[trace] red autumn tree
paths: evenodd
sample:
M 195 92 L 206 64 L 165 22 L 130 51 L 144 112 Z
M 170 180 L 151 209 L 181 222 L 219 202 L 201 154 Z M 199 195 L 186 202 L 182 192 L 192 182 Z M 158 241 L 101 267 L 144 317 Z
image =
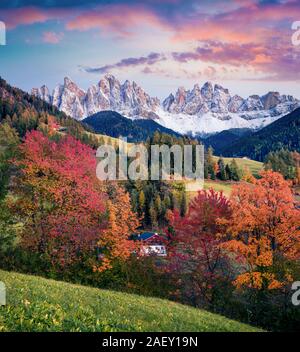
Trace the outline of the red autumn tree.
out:
M 177 211 L 168 215 L 170 226 L 169 230 L 170 242 L 170 246 L 169 250 L 171 258 L 171 265 L 169 269 L 174 273 L 177 280 L 177 284 L 184 286 L 185 293 L 194 304 L 209 303 L 213 304 L 215 291 L 218 280 L 222 280 L 228 273 L 226 266 L 227 260 L 220 247 L 222 240 L 223 225 L 218 222 L 219 219 L 229 218 L 231 215 L 228 199 L 221 193 L 216 192 L 212 189 L 208 191 L 204 190 L 199 191 L 197 196 L 191 201 L 186 215 L 182 218 Z
M 48 258 L 53 264 L 64 266 L 81 260 L 83 256 L 94 250 L 101 232 L 106 227 L 105 212 L 105 194 L 101 185 L 96 177 L 96 161 L 93 150 L 69 136 L 63 138 L 57 143 L 50 140 L 40 132 L 34 131 L 26 134 L 25 142 L 20 146 L 22 158 L 14 163 L 22 168 L 22 173 L 15 181 L 14 193 L 16 197 L 10 203 L 11 208 L 21 217 L 24 224 L 24 229 L 21 243 L 25 248 L 39 253 Z
M 295 260 L 299 259 L 300 251 L 300 210 L 295 208 L 294 199 L 289 183 L 285 181 L 282 175 L 278 173 L 270 171 L 265 171 L 261 173 L 261 178 L 253 185 L 243 183 L 234 187 L 231 198 L 232 217 L 229 219 L 224 219 L 220 222 L 228 227 L 226 232 L 231 235 L 231 240 L 227 241 L 222 247 L 235 254 L 243 268 L 242 272 L 238 276 L 235 281 L 236 287 L 250 287 L 258 289 L 262 289 L 266 288 L 270 289 L 279 288 L 288 282 L 293 279 L 288 269 L 284 269 L 280 273 L 276 271 L 276 263 L 280 260 Z
M 128 240 L 129 236 L 135 231 L 139 224 L 138 217 L 131 211 L 129 195 L 121 187 L 115 186 L 114 192 L 108 191 L 107 186 L 96 178 L 96 158 L 93 150 L 72 137 L 67 136 L 56 142 L 50 140 L 40 132 L 34 131 L 27 134 L 24 143 L 20 146 L 21 158 L 14 163 L 22 168 L 22 173 L 15 181 L 15 197 L 10 202 L 10 206 L 25 224 L 21 244 L 25 248 L 39 253 L 44 256 L 55 266 L 64 266 L 80 262 L 88 257 L 91 264 L 99 270 L 109 269 L 114 259 L 123 260 L 128 258 L 133 249 L 133 242 Z M 96 251 L 105 248 L 105 258 L 96 264 L 94 260 Z

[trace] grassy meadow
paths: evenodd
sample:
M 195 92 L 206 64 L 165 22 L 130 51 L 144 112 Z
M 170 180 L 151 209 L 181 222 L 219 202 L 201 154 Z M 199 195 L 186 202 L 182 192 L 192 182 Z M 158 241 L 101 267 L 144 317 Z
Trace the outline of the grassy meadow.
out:
M 206 311 L 186 306 L 165 300 L 112 291 L 93 288 L 50 280 L 39 277 L 4 271 L 0 270 L 0 281 L 4 282 L 7 288 L 7 305 L 0 307 L 0 331 L 29 331 L 33 332 L 42 331 L 76 331 L 80 332 L 89 331 L 111 332 L 118 331 L 151 331 L 155 332 L 164 331 L 195 331 L 252 332 L 259 331 L 259 329 L 231 320 L 219 315 L 210 313 Z

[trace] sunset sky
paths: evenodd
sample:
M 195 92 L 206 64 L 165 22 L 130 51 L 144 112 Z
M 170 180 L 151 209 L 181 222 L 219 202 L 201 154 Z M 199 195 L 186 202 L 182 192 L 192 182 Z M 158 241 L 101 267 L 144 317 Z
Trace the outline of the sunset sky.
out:
M 267 1 L 241 0 L 230 1 L 220 0 L 199 0 L 89 1 L 50 0 L 46 1 L 28 0 L 0 0 L 0 18 L 7 26 L 7 46 L 0 46 L 0 75 L 10 83 L 26 90 L 45 84 L 52 90 L 57 83 L 63 82 L 64 76 L 68 76 L 84 89 L 96 82 L 107 72 L 114 74 L 120 80 L 134 80 L 153 96 L 164 98 L 180 86 L 191 89 L 195 83 L 202 84 L 208 80 L 222 85 L 244 97 L 254 93 L 263 94 L 270 90 L 290 94 L 300 98 L 300 72 L 299 68 L 300 46 L 293 46 L 291 39 L 294 32 L 291 27 L 294 21 L 300 21 L 300 0 Z

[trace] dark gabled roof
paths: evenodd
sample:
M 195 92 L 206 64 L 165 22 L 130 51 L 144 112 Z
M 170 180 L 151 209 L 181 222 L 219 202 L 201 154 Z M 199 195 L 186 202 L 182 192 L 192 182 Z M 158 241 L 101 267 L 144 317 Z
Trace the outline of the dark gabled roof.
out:
M 157 238 L 158 241 L 168 241 L 168 237 L 167 235 L 163 233 L 160 233 L 147 231 L 146 232 L 136 233 L 133 234 L 127 239 L 137 241 L 135 240 L 142 241 L 147 241 L 153 238 Z
M 143 232 L 145 233 L 141 233 L 138 237 L 139 240 L 147 240 L 155 236 L 158 236 L 158 234 L 154 232 Z
M 161 237 L 158 233 L 154 232 L 141 232 L 143 233 L 133 234 L 134 235 L 130 236 L 130 239 L 134 240 L 145 241 L 146 241 L 152 238 L 153 237 L 158 236 L 156 237 Z

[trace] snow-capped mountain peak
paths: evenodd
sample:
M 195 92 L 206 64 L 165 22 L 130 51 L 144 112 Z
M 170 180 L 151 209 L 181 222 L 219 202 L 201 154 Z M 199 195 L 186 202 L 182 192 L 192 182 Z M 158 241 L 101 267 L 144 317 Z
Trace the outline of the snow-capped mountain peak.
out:
M 281 95 L 277 92 L 269 92 L 263 96 L 252 95 L 245 99 L 238 95 L 231 95 L 228 89 L 218 84 L 207 82 L 202 85 L 195 84 L 190 91 L 180 86 L 175 93 L 171 93 L 161 104 L 158 98 L 152 97 L 143 90 L 136 82 L 127 80 L 122 84 L 113 74 L 106 74 L 97 84 L 90 87 L 85 91 L 77 86 L 69 77 L 65 77 L 63 84 L 56 86 L 51 95 L 47 86 L 32 89 L 32 94 L 54 105 L 67 114 L 79 120 L 103 110 L 113 110 L 133 119 L 138 118 L 153 119 L 165 126 L 181 133 L 212 133 L 231 128 L 260 128 L 299 107 L 299 101 L 290 95 Z
M 64 77 L 64 83 L 55 87 L 51 96 L 48 89 L 44 86 L 38 89 L 31 89 L 33 94 L 51 103 L 69 115 L 79 120 L 103 110 L 114 110 L 131 117 L 139 116 L 142 117 L 148 117 L 155 112 L 160 105 L 159 99 L 151 97 L 140 87 L 134 82 L 130 83 L 127 79 L 122 85 L 112 74 L 106 74 L 96 85 L 92 85 L 86 92 L 80 88 L 68 77 Z

